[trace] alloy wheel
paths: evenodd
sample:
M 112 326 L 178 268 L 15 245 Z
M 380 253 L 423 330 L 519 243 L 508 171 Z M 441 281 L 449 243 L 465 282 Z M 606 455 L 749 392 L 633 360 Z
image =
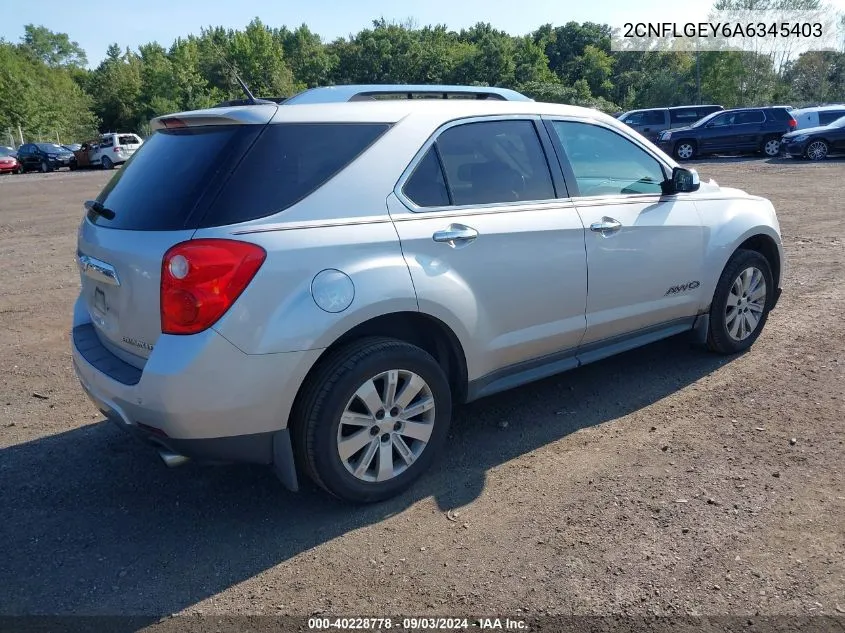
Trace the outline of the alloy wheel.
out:
M 431 437 L 435 420 L 435 403 L 431 388 L 422 377 L 412 371 L 393 369 L 376 375 L 363 383 L 348 402 L 341 417 L 336 442 L 338 454 L 347 471 L 360 480 L 368 482 L 383 482 L 399 476 L 415 462 L 426 448 Z
M 780 148 L 781 144 L 779 140 L 773 139 L 769 139 L 764 145 L 764 153 L 771 157 L 777 156 L 780 152 Z
M 694 154 L 694 149 L 692 145 L 688 143 L 684 143 L 679 145 L 677 149 L 677 154 L 679 158 L 684 159 L 690 159 Z
M 729 335 L 736 341 L 744 340 L 753 334 L 757 328 L 764 313 L 767 297 L 767 290 L 764 275 L 758 268 L 752 266 L 745 269 L 737 276 L 732 285 L 727 301 L 725 313 L 725 324 Z
M 807 157 L 811 160 L 823 160 L 827 156 L 828 148 L 825 142 L 820 140 L 818 140 L 813 142 L 807 147 L 806 152 Z

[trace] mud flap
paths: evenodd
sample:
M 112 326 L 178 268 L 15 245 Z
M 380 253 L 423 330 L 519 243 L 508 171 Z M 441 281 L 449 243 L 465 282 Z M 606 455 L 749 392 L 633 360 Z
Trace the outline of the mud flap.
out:
M 288 429 L 284 429 L 275 433 L 273 437 L 273 463 L 272 467 L 277 477 L 284 486 L 289 490 L 297 493 L 299 489 L 290 434 Z
M 700 347 L 706 346 L 709 333 L 709 312 L 696 316 L 691 333 L 692 344 L 695 346 Z

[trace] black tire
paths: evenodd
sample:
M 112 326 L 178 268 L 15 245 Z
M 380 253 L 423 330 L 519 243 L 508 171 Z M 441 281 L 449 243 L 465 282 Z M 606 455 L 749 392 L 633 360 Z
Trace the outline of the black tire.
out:
M 25 170 L 22 164 L 19 164 L 16 174 L 24 174 L 25 172 Z
M 757 339 L 765 326 L 776 291 L 769 262 L 763 255 L 755 251 L 739 249 L 733 255 L 723 270 L 714 293 L 709 316 L 709 329 L 707 345 L 710 351 L 726 355 L 737 354 L 750 348 Z M 728 303 L 733 286 L 741 273 L 750 268 L 758 269 L 762 275 L 765 286 L 765 298 L 761 313 L 756 324 L 748 336 L 740 340 L 731 335 L 728 325 L 729 317 L 727 313 Z M 743 318 L 740 314 L 737 318 Z
M 108 170 L 114 169 L 114 164 L 109 157 L 105 156 L 104 156 L 101 161 L 101 162 L 103 169 Z
M 291 418 L 293 442 L 298 466 L 318 485 L 336 497 L 355 503 L 377 502 L 397 495 L 407 489 L 427 470 L 442 448 L 447 436 L 451 418 L 452 399 L 448 380 L 441 366 L 425 350 L 398 340 L 380 337 L 367 337 L 353 342 L 335 351 L 323 359 L 304 386 L 295 403 Z M 397 476 L 382 482 L 365 482 L 348 471 L 338 452 L 338 430 L 343 413 L 359 387 L 372 377 L 393 369 L 407 370 L 415 373 L 427 383 L 434 400 L 434 421 L 429 441 L 415 461 Z
M 693 160 L 698 154 L 698 150 L 697 145 L 694 141 L 683 139 L 676 142 L 673 152 L 675 158 L 679 160 Z M 687 154 L 685 150 L 687 147 L 691 149 L 692 154 Z
M 53 171 L 52 167 L 51 167 L 47 161 L 42 161 L 40 165 L 40 169 L 42 173 L 48 173 Z

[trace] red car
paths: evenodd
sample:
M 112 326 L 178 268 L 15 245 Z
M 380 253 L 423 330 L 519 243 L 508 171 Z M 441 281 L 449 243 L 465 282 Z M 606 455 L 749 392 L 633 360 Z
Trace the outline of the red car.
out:
M 0 174 L 7 173 L 22 173 L 22 168 L 15 155 L 6 148 L 0 148 Z

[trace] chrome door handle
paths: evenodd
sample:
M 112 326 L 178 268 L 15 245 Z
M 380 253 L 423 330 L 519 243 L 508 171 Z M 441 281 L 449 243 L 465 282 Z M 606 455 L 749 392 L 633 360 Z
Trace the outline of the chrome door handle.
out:
M 602 235 L 606 235 L 614 233 L 620 230 L 623 224 L 612 218 L 608 217 L 603 217 L 600 222 L 591 223 L 590 228 L 592 231 L 601 233 Z
M 460 224 L 451 224 L 447 229 L 438 231 L 433 234 L 432 239 L 436 242 L 447 243 L 453 248 L 471 243 L 478 237 L 478 231 L 470 227 Z

